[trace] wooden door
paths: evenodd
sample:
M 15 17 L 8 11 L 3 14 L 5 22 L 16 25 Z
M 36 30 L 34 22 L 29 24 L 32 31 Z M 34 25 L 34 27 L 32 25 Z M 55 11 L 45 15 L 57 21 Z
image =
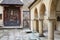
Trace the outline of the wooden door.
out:
M 4 25 L 7 26 L 19 26 L 21 22 L 21 14 L 20 16 L 21 12 L 20 14 L 20 8 L 14 7 L 5 7 L 4 10 Z

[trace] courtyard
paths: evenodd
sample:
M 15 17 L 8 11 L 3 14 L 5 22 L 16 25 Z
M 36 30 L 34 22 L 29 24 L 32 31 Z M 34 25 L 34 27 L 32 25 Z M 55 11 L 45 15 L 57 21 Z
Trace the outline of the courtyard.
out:
M 29 30 L 31 29 L 25 28 L 23 29 L 0 29 L 0 40 L 48 40 L 48 35 L 47 37 L 48 32 L 44 32 L 44 36 L 46 37 L 39 37 L 39 33 L 34 33 Z M 60 40 L 60 32 L 59 31 L 55 31 L 54 34 L 54 36 L 55 40 Z M 30 32 L 30 33 L 29 34 L 29 32 Z
M 34 1 L 30 0 L 0 0 L 0 40 L 60 40 L 60 0 L 32 0 Z

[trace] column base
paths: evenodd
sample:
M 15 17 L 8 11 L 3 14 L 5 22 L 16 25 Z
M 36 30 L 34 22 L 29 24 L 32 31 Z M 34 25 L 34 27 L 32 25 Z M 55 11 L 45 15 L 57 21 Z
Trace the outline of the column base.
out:
M 43 35 L 39 35 L 39 37 L 46 37 Z

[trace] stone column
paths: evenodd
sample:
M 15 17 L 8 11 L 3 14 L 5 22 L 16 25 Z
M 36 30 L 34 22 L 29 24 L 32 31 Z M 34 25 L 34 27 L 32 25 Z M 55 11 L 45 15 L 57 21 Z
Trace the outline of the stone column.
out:
M 48 40 L 54 40 L 54 29 L 53 22 L 54 20 L 53 19 L 49 19 L 48 28 Z
M 36 19 L 32 20 L 34 21 L 34 25 L 33 30 L 35 32 L 37 32 L 36 23 Z
M 20 8 L 21 14 L 21 21 L 20 28 L 23 28 L 23 8 L 22 7 Z
M 30 27 L 32 32 L 33 32 L 33 28 L 34 24 L 33 20 L 31 19 Z
M 39 31 L 40 37 L 44 37 L 43 32 L 43 19 L 39 19 Z

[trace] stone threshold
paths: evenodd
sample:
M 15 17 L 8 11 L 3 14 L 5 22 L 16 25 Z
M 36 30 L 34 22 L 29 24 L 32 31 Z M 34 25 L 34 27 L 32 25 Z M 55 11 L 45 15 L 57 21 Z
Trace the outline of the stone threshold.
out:
M 0 29 L 23 29 L 23 27 L 17 26 L 0 26 Z

